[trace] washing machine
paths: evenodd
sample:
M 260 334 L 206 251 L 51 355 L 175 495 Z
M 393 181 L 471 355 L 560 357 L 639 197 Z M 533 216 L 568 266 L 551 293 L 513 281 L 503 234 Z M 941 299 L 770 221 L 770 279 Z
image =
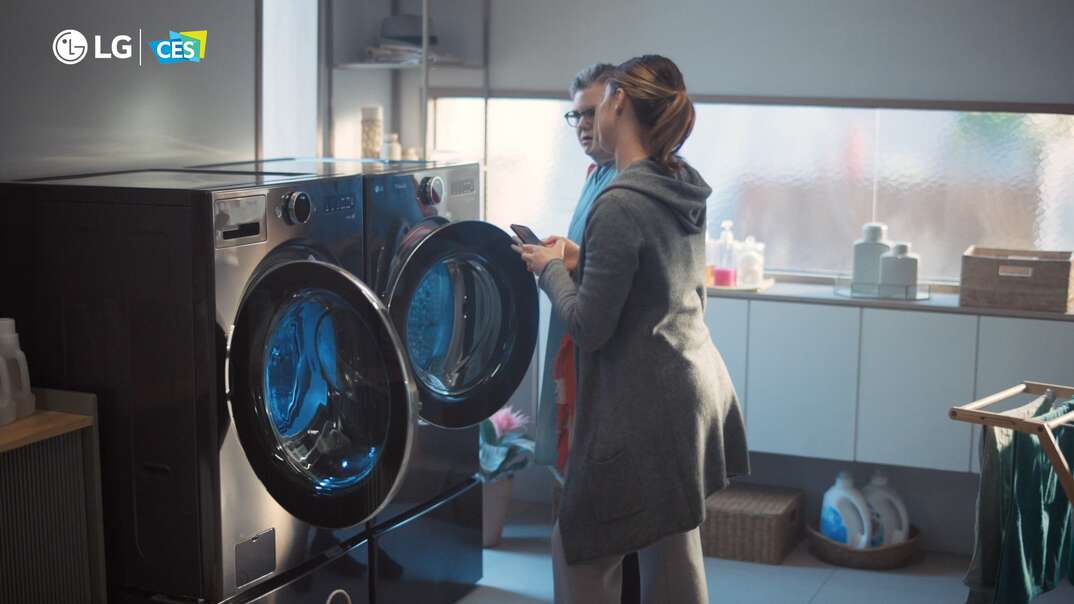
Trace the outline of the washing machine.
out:
M 380 296 L 365 284 L 363 185 L 361 176 L 326 177 L 294 172 L 254 174 L 238 171 L 142 170 L 0 184 L 4 250 L 0 271 L 11 286 L 0 299 L 0 314 L 17 318 L 35 384 L 92 392 L 98 394 L 109 600 L 113 602 L 304 602 L 369 602 L 373 585 L 372 521 L 401 487 L 415 439 L 418 391 L 403 343 Z
M 466 593 L 482 576 L 481 505 L 479 474 L 479 423 L 503 406 L 514 393 L 533 361 L 538 325 L 538 297 L 535 282 L 511 247 L 512 238 L 494 225 L 481 221 L 480 170 L 478 164 L 447 164 L 431 162 L 376 162 L 342 159 L 288 158 L 215 166 L 219 169 L 363 175 L 365 265 L 364 279 L 383 301 L 405 348 L 419 394 L 419 416 L 410 463 L 399 490 L 373 520 L 374 589 L 378 602 L 453 602 Z
M 97 392 L 100 398 L 108 573 L 111 601 L 302 602 L 308 601 L 449 602 L 462 596 L 481 578 L 481 499 L 477 424 L 505 403 L 520 383 L 533 357 L 537 328 L 537 289 L 502 230 L 480 221 L 478 166 L 310 160 L 285 160 L 208 168 L 107 173 L 2 185 L 5 246 L 18 251 L 0 261 L 20 295 L 0 298 L 0 313 L 17 318 L 37 384 Z

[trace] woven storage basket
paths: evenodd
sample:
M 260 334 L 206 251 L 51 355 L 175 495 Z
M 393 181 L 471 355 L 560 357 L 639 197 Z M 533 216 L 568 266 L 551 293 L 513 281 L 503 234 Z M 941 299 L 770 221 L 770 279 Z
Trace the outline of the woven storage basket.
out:
M 771 564 L 780 564 L 797 542 L 801 532 L 803 496 L 799 490 L 741 484 L 735 484 L 713 495 L 706 502 L 707 513 L 705 522 L 700 527 L 704 555 L 729 559 L 750 561 Z

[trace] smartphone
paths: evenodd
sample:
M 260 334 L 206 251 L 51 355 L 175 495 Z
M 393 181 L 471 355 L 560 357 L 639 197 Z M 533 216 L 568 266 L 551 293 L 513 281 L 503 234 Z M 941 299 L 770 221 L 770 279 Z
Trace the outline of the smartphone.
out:
M 542 240 L 528 227 L 521 225 L 513 224 L 509 226 L 518 236 L 522 243 L 530 245 L 543 245 Z

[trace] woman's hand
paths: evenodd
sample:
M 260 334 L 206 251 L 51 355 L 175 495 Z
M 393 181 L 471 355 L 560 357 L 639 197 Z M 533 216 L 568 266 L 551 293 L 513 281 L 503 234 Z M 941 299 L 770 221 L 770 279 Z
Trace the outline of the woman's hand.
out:
M 513 245 L 512 249 L 519 253 L 528 270 L 533 273 L 540 275 L 543 271 L 549 262 L 556 259 L 565 260 L 565 240 L 559 240 L 555 244 L 542 246 L 522 244 Z
M 563 241 L 564 247 L 564 254 L 562 258 L 566 268 L 573 273 L 578 265 L 580 254 L 580 248 L 578 244 L 566 238 L 555 236 L 550 236 L 543 241 L 545 246 L 551 246 Z

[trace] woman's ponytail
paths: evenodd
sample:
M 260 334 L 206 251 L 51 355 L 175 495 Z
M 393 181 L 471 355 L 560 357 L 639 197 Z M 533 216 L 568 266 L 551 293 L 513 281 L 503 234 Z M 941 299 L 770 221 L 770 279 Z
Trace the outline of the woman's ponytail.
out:
M 622 90 L 631 103 L 638 119 L 647 130 L 642 137 L 647 151 L 652 158 L 671 171 L 678 171 L 683 167 L 677 153 L 692 131 L 695 119 L 695 110 L 688 96 L 681 72 L 671 59 L 657 55 L 645 55 L 630 60 L 620 65 L 611 80 L 612 86 Z

